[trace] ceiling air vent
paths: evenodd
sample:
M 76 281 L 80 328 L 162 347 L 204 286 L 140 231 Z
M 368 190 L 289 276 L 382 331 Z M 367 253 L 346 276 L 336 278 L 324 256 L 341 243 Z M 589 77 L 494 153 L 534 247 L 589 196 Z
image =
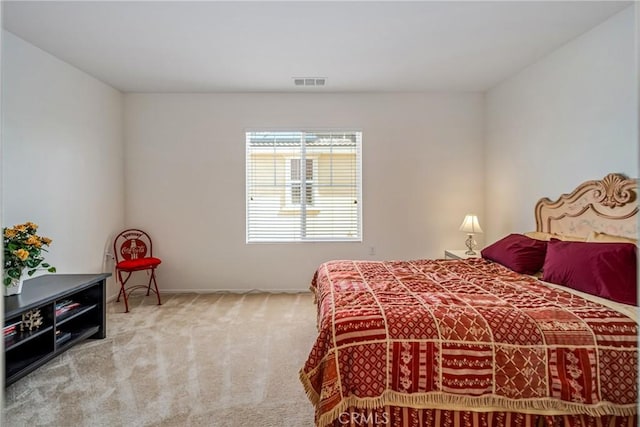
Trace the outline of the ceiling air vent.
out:
M 326 82 L 326 78 L 322 77 L 294 77 L 293 79 L 295 86 L 324 86 Z

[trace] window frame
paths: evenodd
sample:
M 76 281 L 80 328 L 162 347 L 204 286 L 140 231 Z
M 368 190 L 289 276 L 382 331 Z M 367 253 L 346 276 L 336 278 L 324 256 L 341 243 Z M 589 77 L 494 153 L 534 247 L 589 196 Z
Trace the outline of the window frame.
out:
M 282 243 L 346 242 L 363 243 L 363 175 L 362 171 L 363 147 L 363 133 L 362 129 L 352 128 L 347 130 L 341 129 L 302 130 L 261 129 L 245 130 L 245 244 Z M 287 183 L 285 191 L 285 202 L 280 210 L 290 212 L 300 211 L 300 223 L 299 228 L 301 237 L 286 238 L 275 235 L 270 238 L 250 238 L 250 202 L 254 200 L 250 192 L 250 184 L 252 172 L 250 168 L 250 157 L 252 153 L 250 145 L 250 135 L 259 133 L 270 134 L 302 134 L 302 141 L 306 135 L 321 134 L 350 135 L 355 139 L 355 147 L 353 152 L 355 157 L 353 170 L 355 191 L 354 202 L 357 206 L 355 212 L 355 237 L 317 236 L 310 237 L 304 236 L 308 219 L 308 214 L 316 214 L 322 209 L 315 206 L 316 202 L 320 197 L 318 193 L 323 184 L 319 182 L 318 170 L 320 161 L 319 156 L 314 154 L 310 156 L 306 155 L 306 142 L 302 144 L 301 151 L 302 155 L 298 156 L 289 154 L 285 156 L 287 160 L 286 169 L 286 179 Z M 290 170 L 291 166 L 289 162 L 291 158 L 308 159 L 313 160 L 313 205 L 305 204 L 293 205 L 291 201 Z M 305 185 L 301 187 L 301 196 L 304 192 Z M 331 144 L 332 149 L 336 148 Z

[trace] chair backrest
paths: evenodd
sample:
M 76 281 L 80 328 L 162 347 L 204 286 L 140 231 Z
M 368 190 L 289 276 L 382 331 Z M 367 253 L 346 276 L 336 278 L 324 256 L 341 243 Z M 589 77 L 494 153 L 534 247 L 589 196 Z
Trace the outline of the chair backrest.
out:
M 138 229 L 127 229 L 118 234 L 114 241 L 114 254 L 117 262 L 124 260 L 133 260 L 153 256 L 151 237 L 145 232 Z

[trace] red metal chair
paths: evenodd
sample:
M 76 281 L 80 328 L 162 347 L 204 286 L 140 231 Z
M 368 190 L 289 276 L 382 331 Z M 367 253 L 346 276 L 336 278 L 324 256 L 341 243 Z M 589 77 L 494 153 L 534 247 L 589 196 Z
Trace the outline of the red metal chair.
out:
M 152 244 L 151 239 L 147 233 L 138 229 L 127 229 L 118 234 L 114 241 L 114 252 L 116 264 L 116 281 L 120 283 L 120 290 L 116 301 L 119 302 L 121 295 L 124 300 L 126 312 L 129 312 L 128 302 L 128 298 L 132 291 L 141 288 L 147 288 L 147 297 L 151 291 L 155 292 L 157 296 L 158 305 L 161 305 L 161 297 L 156 283 L 155 270 L 162 261 L 158 258 L 153 257 Z M 146 270 L 150 275 L 148 285 L 136 285 L 125 288 L 126 283 L 134 272 Z M 125 279 L 123 281 L 123 273 L 128 273 Z M 150 287 L 153 281 L 154 288 Z

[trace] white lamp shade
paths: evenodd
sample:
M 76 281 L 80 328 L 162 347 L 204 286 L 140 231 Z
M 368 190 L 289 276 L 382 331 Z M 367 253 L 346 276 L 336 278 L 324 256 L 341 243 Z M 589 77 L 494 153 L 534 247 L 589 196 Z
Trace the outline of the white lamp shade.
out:
M 470 234 L 481 233 L 483 232 L 480 226 L 477 216 L 472 214 L 467 214 L 464 219 L 463 223 L 461 225 L 459 230 Z

